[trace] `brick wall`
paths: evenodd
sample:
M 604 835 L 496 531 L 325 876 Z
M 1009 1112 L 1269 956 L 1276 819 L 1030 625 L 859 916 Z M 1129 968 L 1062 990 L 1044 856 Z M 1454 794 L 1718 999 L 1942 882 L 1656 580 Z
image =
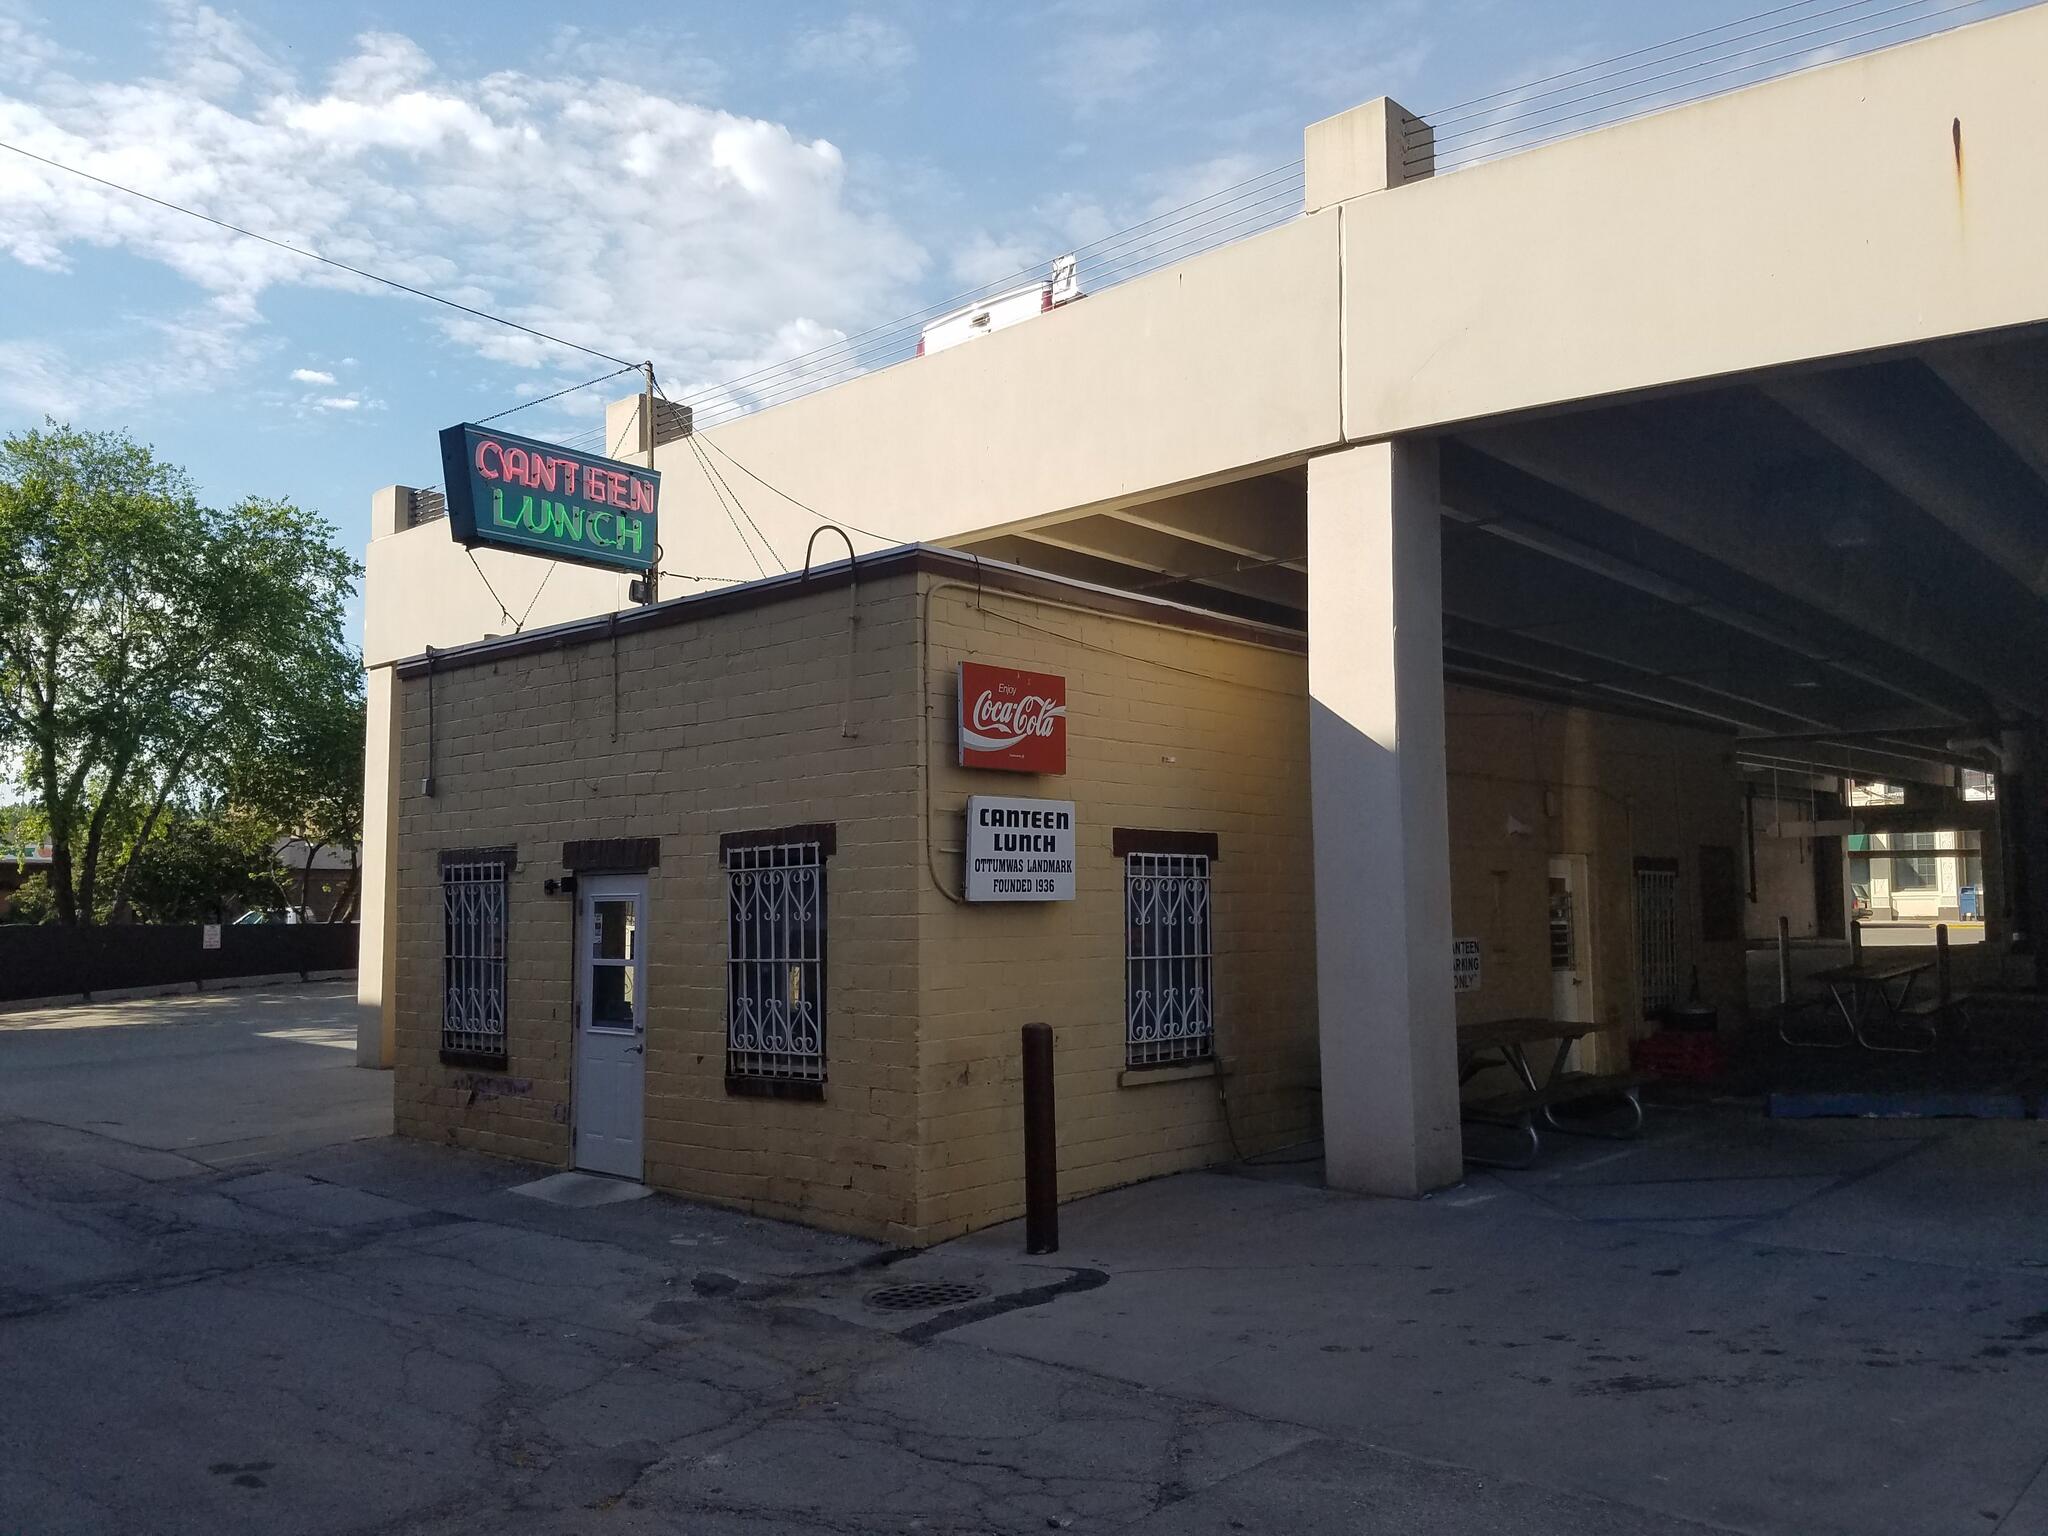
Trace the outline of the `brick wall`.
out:
M 1022 1205 L 1019 1031 L 1025 1021 L 1054 1026 L 1062 1197 L 1232 1158 L 1268 1150 L 1314 1134 L 1316 1053 L 1305 663 L 1301 654 L 928 578 L 931 635 L 925 680 L 931 770 L 930 827 L 938 878 L 922 882 L 921 1028 L 917 1086 L 926 1136 L 919 1150 L 920 1236 L 932 1241 L 1021 1213 Z M 1212 933 L 1218 1045 L 1224 1076 L 1125 1071 L 1124 870 L 1110 843 L 1117 826 L 1216 833 Z M 1078 829 L 1077 899 L 1071 903 L 959 905 L 940 890 L 960 891 L 965 799 L 978 792 L 1076 801 Z M 1062 674 L 1067 684 L 1069 759 L 1065 775 L 1045 778 L 958 768 L 954 727 L 957 664 L 968 659 Z
M 1460 1021 L 1553 1013 L 1547 930 L 1550 855 L 1585 855 L 1590 886 L 1580 912 L 1591 956 L 1591 1015 L 1609 1028 L 1585 1053 L 1589 1064 L 1618 1071 L 1627 1065 L 1626 1039 L 1637 1027 L 1633 859 L 1640 857 L 1678 860 L 1681 948 L 1687 965 L 1698 964 L 1703 997 L 1732 1015 L 1744 999 L 1742 943 L 1708 944 L 1699 937 L 1699 848 L 1741 845 L 1741 796 L 1729 739 L 1712 733 L 1453 686 L 1446 693 L 1454 926 L 1459 935 L 1481 939 L 1483 986 L 1457 998 Z
M 915 732 L 919 730 L 914 582 L 908 573 L 862 585 L 856 650 L 849 650 L 850 596 L 843 587 L 618 639 L 616 718 L 612 645 L 603 640 L 441 672 L 433 678 L 437 796 L 425 798 L 427 681 L 402 682 L 396 1097 L 400 1132 L 563 1166 L 569 1162 L 573 901 L 541 891 L 570 839 L 659 838 L 660 865 L 648 873 L 646 1179 L 664 1188 L 826 1226 L 907 1241 L 913 1220 L 914 878 L 919 876 Z M 728 1097 L 724 1082 L 726 909 L 719 834 L 810 822 L 836 823 L 839 851 L 828 863 L 828 1091 L 823 1104 Z M 441 1063 L 438 1046 L 443 941 L 437 856 L 441 848 L 509 844 L 520 852 L 510 891 L 509 1063 L 501 1074 Z
M 646 1179 L 674 1191 L 893 1241 L 929 1243 L 1021 1212 L 1020 1025 L 1041 1019 L 1055 1028 L 1063 1196 L 1297 1144 L 1316 1131 L 1317 1043 L 1304 658 L 1296 647 L 1180 628 L 902 567 L 862 581 L 856 627 L 845 587 L 787 596 L 617 638 L 583 635 L 560 647 L 454 665 L 433 677 L 436 795 L 427 799 L 427 680 L 401 681 L 396 1099 L 401 1132 L 557 1165 L 571 1162 L 573 902 L 541 891 L 573 839 L 658 838 L 648 889 Z M 1629 1026 L 1633 963 L 1631 857 L 1677 857 L 1690 901 L 1700 843 L 1736 841 L 1739 811 L 1725 742 L 1708 735 L 1455 688 L 1447 695 L 1456 926 L 1485 944 L 1485 988 L 1460 999 L 1461 1018 L 1549 1012 L 1546 864 L 1551 852 L 1589 855 L 1598 1017 Z M 838 829 L 828 873 L 828 1078 L 822 1103 L 729 1096 L 724 1073 L 727 932 L 720 834 L 818 821 Z M 1125 1070 L 1124 890 L 1116 827 L 1214 833 L 1212 937 L 1220 1072 Z M 510 888 L 509 1061 L 502 1072 L 442 1062 L 438 1048 L 443 934 L 438 857 L 443 849 L 509 845 L 520 855 Z M 1058 904 L 960 903 L 965 800 L 973 792 L 1074 800 L 1079 818 L 1077 900 Z M 1068 684 L 1069 771 L 1048 779 L 958 768 L 955 677 L 964 658 L 1063 674 Z M 1741 947 L 1693 944 L 1710 998 L 1739 990 Z

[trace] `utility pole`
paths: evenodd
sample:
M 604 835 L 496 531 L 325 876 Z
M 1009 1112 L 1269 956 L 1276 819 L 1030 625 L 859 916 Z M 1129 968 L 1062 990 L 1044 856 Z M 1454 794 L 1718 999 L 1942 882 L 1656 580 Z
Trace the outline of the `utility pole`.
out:
M 644 388 L 641 414 L 645 437 L 646 464 L 649 469 L 654 469 L 656 439 L 655 416 L 655 379 L 654 366 L 651 359 L 643 363 Z M 659 570 L 660 546 L 657 540 L 644 580 L 644 602 L 650 606 L 659 600 Z

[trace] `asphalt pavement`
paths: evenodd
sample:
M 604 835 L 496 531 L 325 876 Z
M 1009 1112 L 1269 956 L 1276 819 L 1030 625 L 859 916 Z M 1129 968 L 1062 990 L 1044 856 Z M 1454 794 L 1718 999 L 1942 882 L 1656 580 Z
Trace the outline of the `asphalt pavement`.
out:
M 0 1020 L 0 1532 L 282 1533 L 1256 1532 L 1921 1533 L 2047 1531 L 2048 1147 L 2038 1124 L 1768 1124 L 1741 1105 L 1664 1112 L 1646 1143 L 1585 1143 L 1526 1175 L 1486 1175 L 1425 1204 L 1357 1200 L 1320 1189 L 1309 1160 L 1164 1180 L 1067 1206 L 1062 1253 L 1029 1261 L 1013 1227 L 916 1255 L 659 1196 L 597 1207 L 552 1204 L 513 1192 L 541 1170 L 388 1138 L 388 1077 L 349 1065 L 344 990 L 294 988 Z M 905 1311 L 877 1304 L 914 1285 Z

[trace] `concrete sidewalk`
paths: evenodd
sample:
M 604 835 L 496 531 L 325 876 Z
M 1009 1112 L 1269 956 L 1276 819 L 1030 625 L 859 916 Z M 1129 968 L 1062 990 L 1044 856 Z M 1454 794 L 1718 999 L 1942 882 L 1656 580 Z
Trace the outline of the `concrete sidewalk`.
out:
M 1478 1175 L 1464 1188 L 1420 1204 L 1350 1199 L 1314 1186 L 1314 1169 L 1178 1177 L 1067 1207 L 1058 1266 L 1100 1271 L 1108 1283 L 961 1328 L 950 1337 L 1008 1355 L 1073 1367 L 1318 1434 L 1721 1528 L 1788 1535 L 2048 1531 L 2048 1130 L 2036 1123 L 1772 1123 L 1741 1107 L 1660 1113 L 1643 1144 L 1583 1143 L 1530 1174 Z M 906 1262 L 903 1276 L 977 1272 L 993 1289 L 1014 1289 L 1055 1266 L 1019 1257 L 1020 1233 L 1002 1228 Z
M 348 1139 L 391 1134 L 391 1078 L 354 1066 L 355 1003 L 352 982 L 327 982 L 53 1007 L 0 1013 L 0 1116 L 15 1115 L 108 1136 L 123 1144 L 178 1152 L 210 1164 L 256 1160 Z

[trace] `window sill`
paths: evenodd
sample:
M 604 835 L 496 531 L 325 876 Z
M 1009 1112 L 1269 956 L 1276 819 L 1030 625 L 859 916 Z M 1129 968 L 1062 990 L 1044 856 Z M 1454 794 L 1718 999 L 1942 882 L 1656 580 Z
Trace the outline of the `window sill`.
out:
M 439 1051 L 439 1061 L 444 1065 L 469 1067 L 500 1071 L 509 1070 L 509 1059 L 508 1055 L 444 1049 Z
M 825 1084 L 819 1081 L 767 1078 L 729 1075 L 724 1079 L 727 1096 L 787 1100 L 807 1102 L 823 1102 L 825 1098 Z
M 1218 1060 L 1214 1057 L 1198 1061 L 1161 1066 L 1134 1068 L 1127 1067 L 1119 1073 L 1118 1084 L 1119 1088 L 1131 1088 L 1217 1077 L 1223 1069 Z

